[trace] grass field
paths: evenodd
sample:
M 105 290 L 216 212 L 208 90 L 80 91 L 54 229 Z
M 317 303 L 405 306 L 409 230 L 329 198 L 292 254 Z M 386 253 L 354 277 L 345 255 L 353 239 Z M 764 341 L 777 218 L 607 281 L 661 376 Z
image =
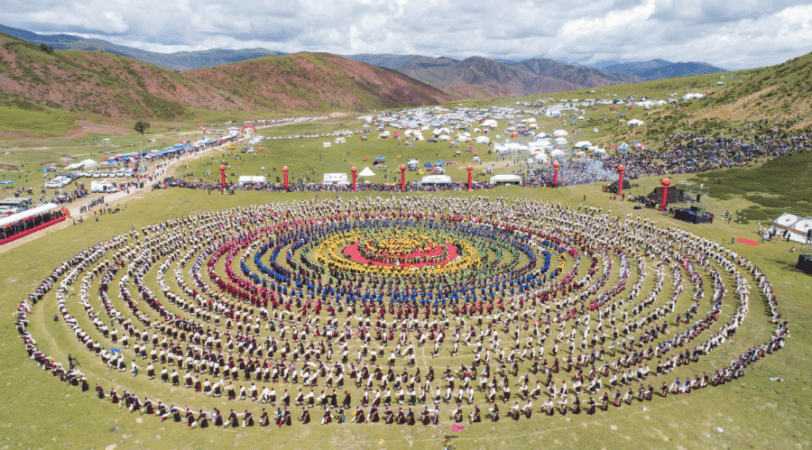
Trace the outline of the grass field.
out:
M 790 319 L 791 338 L 785 349 L 752 366 L 744 379 L 688 396 L 675 396 L 647 403 L 645 412 L 638 403 L 591 416 L 542 417 L 514 422 L 506 418 L 496 424 L 484 422 L 452 435 L 446 417 L 440 427 L 402 427 L 375 425 L 295 426 L 281 429 L 188 430 L 169 421 L 162 423 L 147 417 L 139 423 L 136 414 L 121 411 L 75 388 L 65 386 L 27 360 L 9 317 L 0 330 L 2 367 L 0 375 L 3 396 L 11 407 L 0 409 L 5 445 L 26 448 L 146 448 L 194 448 L 216 446 L 307 448 L 317 444 L 350 448 L 439 448 L 444 436 L 453 435 L 457 448 L 571 448 L 575 445 L 598 448 L 625 448 L 632 445 L 648 448 L 809 448 L 811 394 L 805 369 L 812 336 L 803 326 L 811 317 L 804 300 L 812 293 L 812 279 L 792 268 L 797 254 L 788 253 L 789 244 L 775 242 L 757 247 L 734 247 L 764 270 L 777 290 L 783 315 Z M 102 216 L 100 223 L 88 221 L 3 254 L 0 263 L 6 281 L 2 307 L 8 317 L 18 301 L 59 262 L 83 248 L 131 228 L 196 212 L 234 206 L 307 198 L 312 195 L 238 192 L 235 196 L 210 195 L 197 191 L 172 190 L 149 193 L 117 215 Z M 730 236 L 757 238 L 753 225 L 723 224 L 693 226 L 672 220 L 652 210 L 634 211 L 629 203 L 612 202 L 593 185 L 553 190 L 498 189 L 489 195 L 513 198 L 542 198 L 574 205 L 582 203 L 611 209 L 613 215 L 639 214 L 657 221 L 658 225 L 685 228 L 720 242 L 728 242 Z M 53 323 L 53 294 L 35 308 L 31 329 L 42 349 L 64 361 L 68 352 L 79 356 L 90 379 L 98 379 L 107 389 L 115 384 L 137 390 L 148 387 L 142 375 L 133 380 L 127 372 L 120 374 L 105 369 L 83 351 L 62 323 Z M 764 311 L 756 303 L 731 352 L 765 336 Z M 182 402 L 189 394 L 163 388 L 158 396 L 166 401 Z M 722 363 L 729 353 L 718 353 L 712 359 Z M 738 197 L 719 200 L 735 206 Z M 784 383 L 771 381 L 769 377 L 783 377 Z

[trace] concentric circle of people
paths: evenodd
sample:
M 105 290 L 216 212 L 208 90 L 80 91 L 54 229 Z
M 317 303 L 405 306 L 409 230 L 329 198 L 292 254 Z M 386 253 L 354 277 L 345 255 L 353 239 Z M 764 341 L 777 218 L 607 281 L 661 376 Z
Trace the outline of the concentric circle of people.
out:
M 337 422 L 400 424 L 499 421 L 504 414 L 514 420 L 529 420 L 535 415 L 596 414 L 633 404 L 721 385 L 745 375 L 745 368 L 782 347 L 790 334 L 769 281 L 753 263 L 714 242 L 674 228 L 660 228 L 647 220 L 609 216 L 598 209 L 527 200 L 434 198 L 367 198 L 297 201 L 203 213 L 134 230 L 95 245 L 62 262 L 19 306 L 16 323 L 30 357 L 39 367 L 87 391 L 100 370 L 126 371 L 154 382 L 154 393 L 95 385 L 95 396 L 122 409 L 180 422 L 193 428 L 255 425 L 286 425 L 311 422 L 311 410 L 322 424 Z M 723 366 L 698 370 L 700 360 L 732 338 L 748 314 L 751 282 L 756 282 L 771 313 L 774 334 Z M 28 327 L 32 308 L 53 308 L 85 348 L 82 367 L 42 353 Z M 448 249 L 444 261 L 430 258 L 439 246 Z M 147 275 L 157 276 L 158 293 L 147 286 Z M 165 385 L 186 386 L 182 394 L 172 393 Z M 724 313 L 723 303 L 733 302 L 733 313 Z M 357 251 L 363 244 L 369 261 Z

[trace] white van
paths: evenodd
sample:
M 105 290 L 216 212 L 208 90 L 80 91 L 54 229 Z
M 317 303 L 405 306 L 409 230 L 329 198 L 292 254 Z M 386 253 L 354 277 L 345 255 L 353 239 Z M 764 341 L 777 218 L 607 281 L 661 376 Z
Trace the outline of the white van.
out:
M 103 181 L 92 181 L 91 184 L 91 193 L 114 193 L 118 191 L 117 187 L 111 183 Z

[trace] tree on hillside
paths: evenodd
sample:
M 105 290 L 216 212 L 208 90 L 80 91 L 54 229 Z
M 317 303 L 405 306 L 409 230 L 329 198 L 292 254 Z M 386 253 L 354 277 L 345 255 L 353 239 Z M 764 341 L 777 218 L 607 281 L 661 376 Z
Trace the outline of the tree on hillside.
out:
M 51 46 L 46 45 L 48 44 L 42 43 L 40 45 L 40 49 L 44 52 L 50 55 L 52 55 L 54 52 L 54 48 Z
M 146 130 L 150 128 L 150 123 L 145 121 L 137 121 L 134 126 L 134 130 L 139 133 L 143 135 Z

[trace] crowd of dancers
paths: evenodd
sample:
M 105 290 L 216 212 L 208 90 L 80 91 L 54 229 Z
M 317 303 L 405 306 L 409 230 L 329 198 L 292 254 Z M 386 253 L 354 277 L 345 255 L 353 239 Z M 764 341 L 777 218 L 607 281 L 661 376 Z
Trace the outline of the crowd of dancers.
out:
M 17 308 L 16 325 L 31 359 L 41 368 L 87 392 L 95 382 L 95 396 L 129 411 L 180 422 L 192 428 L 334 423 L 431 424 L 527 419 L 535 415 L 590 414 L 728 383 L 745 375 L 748 366 L 781 348 L 790 334 L 770 282 L 753 263 L 714 242 L 675 228 L 659 228 L 647 220 L 609 216 L 596 208 L 574 208 L 543 201 L 439 198 L 370 198 L 352 200 L 309 200 L 208 212 L 164 222 L 122 234 L 81 251 L 55 268 Z M 394 272 L 384 275 L 305 264 L 306 256 L 293 230 L 317 236 L 340 224 L 371 224 L 381 220 L 471 224 L 555 258 L 554 264 L 537 264 L 502 275 L 498 263 L 483 275 L 471 268 L 458 274 L 460 282 L 471 284 L 475 295 L 410 295 L 415 291 L 451 292 L 455 274 L 438 280 Z M 35 307 L 52 308 L 94 361 L 67 365 L 40 350 L 29 328 L 29 315 Z M 757 284 L 756 302 L 765 302 L 774 333 L 724 366 L 712 367 L 702 359 L 734 336 L 750 311 L 751 282 Z M 156 387 L 150 394 L 101 386 L 93 374 L 104 369 L 127 374 L 147 377 Z M 268 277 L 252 261 L 277 268 Z M 185 387 L 181 394 L 167 394 L 169 386 Z M 147 286 L 147 275 L 157 282 L 159 292 Z M 733 313 L 723 313 L 724 303 L 733 302 Z M 383 294 L 364 297 L 365 289 Z M 164 394 L 176 403 L 158 400 Z

